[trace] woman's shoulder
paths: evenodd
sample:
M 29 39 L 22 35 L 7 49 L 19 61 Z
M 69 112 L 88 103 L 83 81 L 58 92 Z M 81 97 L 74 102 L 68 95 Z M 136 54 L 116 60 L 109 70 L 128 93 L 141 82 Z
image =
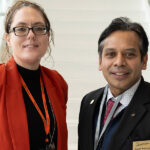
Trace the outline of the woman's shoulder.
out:
M 58 71 L 47 68 L 43 66 L 41 66 L 41 71 L 48 76 L 52 78 L 50 79 L 59 80 L 61 82 L 66 82 L 63 77 Z
M 50 80 L 53 85 L 59 89 L 60 89 L 61 92 L 63 92 L 65 99 L 66 100 L 67 100 L 68 90 L 68 85 L 66 81 L 64 79 L 60 73 L 58 73 L 58 71 L 46 68 L 47 67 L 42 67 L 41 65 L 41 71 L 45 78 L 45 76 L 47 76 L 49 80 Z
M 0 63 L 0 69 L 5 68 L 5 64 L 4 63 Z
M 1 75 L 5 72 L 6 68 L 5 66 L 6 66 L 4 63 L 2 64 L 0 64 L 0 75 Z
M 3 83 L 5 78 L 5 64 L 0 64 L 0 87 Z
M 46 77 L 47 76 L 49 80 L 50 80 L 53 85 L 54 86 L 61 90 L 61 92 L 62 90 L 64 94 L 67 95 L 66 93 L 68 92 L 68 85 L 64 78 L 63 77 L 60 73 L 57 72 L 59 71 L 54 70 L 41 66 L 41 70 L 42 74 Z

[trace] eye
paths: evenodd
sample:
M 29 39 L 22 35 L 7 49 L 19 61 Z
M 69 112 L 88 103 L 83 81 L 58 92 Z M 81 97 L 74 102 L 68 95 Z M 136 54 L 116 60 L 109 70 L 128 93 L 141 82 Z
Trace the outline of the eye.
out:
M 107 57 L 110 57 L 111 58 L 115 56 L 116 55 L 115 52 L 108 52 L 104 55 Z
M 39 27 L 34 27 L 34 31 L 40 31 L 38 32 L 42 31 L 45 31 L 46 29 L 46 27 L 42 26 L 37 26 Z
M 130 58 L 131 57 L 137 56 L 135 55 L 137 54 L 130 52 L 126 53 L 125 52 L 125 56 Z
M 16 27 L 15 30 L 17 32 L 26 32 L 27 28 L 25 27 Z
M 35 34 L 39 35 L 43 35 L 47 33 L 47 28 L 44 26 L 36 26 L 32 28 L 34 29 L 33 30 Z

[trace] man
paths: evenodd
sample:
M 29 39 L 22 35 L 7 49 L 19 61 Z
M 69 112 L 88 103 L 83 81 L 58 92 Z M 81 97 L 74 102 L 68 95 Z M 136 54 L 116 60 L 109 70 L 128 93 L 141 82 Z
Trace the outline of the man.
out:
M 142 26 L 137 23 L 133 23 L 127 18 L 120 17 L 113 20 L 109 26 L 103 31 L 100 37 L 98 42 L 99 64 L 99 70 L 102 71 L 105 78 L 108 83 L 105 87 L 91 92 L 86 95 L 83 99 L 81 105 L 79 118 L 78 133 L 78 150 L 144 150 L 142 149 L 150 150 L 150 83 L 145 82 L 142 76 L 142 70 L 145 70 L 147 66 L 148 54 L 148 39 L 146 34 Z

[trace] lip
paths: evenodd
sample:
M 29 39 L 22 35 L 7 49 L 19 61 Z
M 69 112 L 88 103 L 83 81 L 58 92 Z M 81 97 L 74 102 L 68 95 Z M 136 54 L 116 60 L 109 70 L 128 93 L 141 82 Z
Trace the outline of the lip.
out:
M 123 72 L 111 72 L 112 75 L 117 79 L 126 79 L 128 77 L 129 73 L 130 72 L 125 71 Z
M 25 44 L 24 43 L 23 48 L 36 48 L 40 46 L 37 44 Z

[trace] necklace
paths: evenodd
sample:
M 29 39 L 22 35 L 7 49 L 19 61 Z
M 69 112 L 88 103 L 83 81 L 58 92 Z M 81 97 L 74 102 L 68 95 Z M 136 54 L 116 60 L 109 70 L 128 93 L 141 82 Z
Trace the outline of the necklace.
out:
M 21 83 L 28 95 L 31 101 L 35 107 L 40 116 L 42 120 L 44 125 L 44 128 L 46 135 L 47 138 L 50 133 L 50 119 L 47 106 L 46 101 L 44 89 L 44 86 L 41 78 L 40 76 L 40 81 L 42 96 L 43 103 L 45 112 L 46 118 L 44 116 L 42 112 L 36 102 L 34 98 L 28 88 L 26 84 L 21 76 L 20 74 Z M 45 142 L 47 142 L 48 144 L 49 140 L 48 137 L 47 139 L 46 137 Z

